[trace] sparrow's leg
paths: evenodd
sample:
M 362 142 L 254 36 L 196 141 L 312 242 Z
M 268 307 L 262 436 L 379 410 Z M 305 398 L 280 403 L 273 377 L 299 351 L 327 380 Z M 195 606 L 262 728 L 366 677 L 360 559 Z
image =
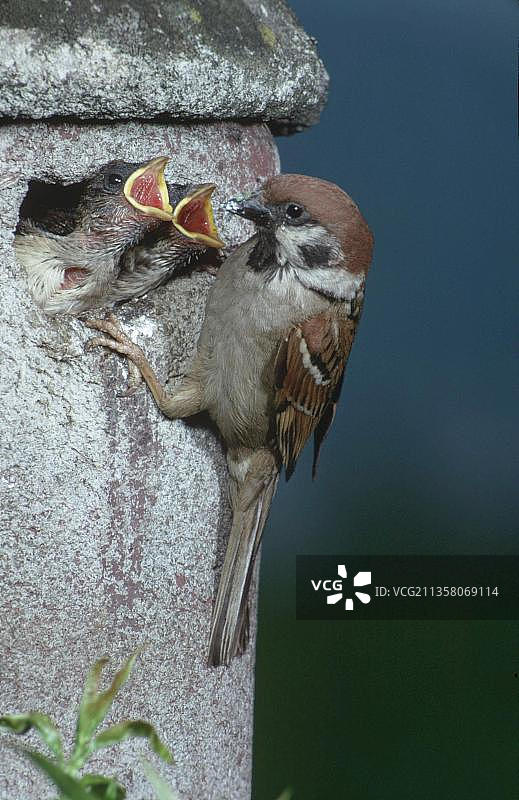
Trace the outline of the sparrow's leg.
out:
M 199 383 L 188 375 L 175 390 L 173 394 L 168 394 L 158 379 L 141 348 L 133 342 L 122 330 L 117 319 L 112 314 L 105 320 L 86 320 L 85 324 L 89 327 L 107 335 L 91 339 L 87 344 L 88 349 L 98 346 L 103 346 L 126 356 L 133 365 L 138 369 L 151 391 L 159 409 L 166 416 L 170 418 L 181 418 L 190 416 L 201 411 L 202 392 Z

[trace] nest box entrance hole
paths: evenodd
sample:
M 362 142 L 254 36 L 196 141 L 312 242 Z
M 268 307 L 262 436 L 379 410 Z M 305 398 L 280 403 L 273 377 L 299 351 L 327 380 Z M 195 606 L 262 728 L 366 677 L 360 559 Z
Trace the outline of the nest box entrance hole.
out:
M 28 190 L 19 210 L 19 224 L 29 219 L 56 234 L 64 234 L 69 233 L 73 226 L 72 222 L 74 213 L 79 203 L 84 187 L 84 181 L 66 185 L 59 183 L 49 183 L 37 180 L 30 180 L 28 184 Z

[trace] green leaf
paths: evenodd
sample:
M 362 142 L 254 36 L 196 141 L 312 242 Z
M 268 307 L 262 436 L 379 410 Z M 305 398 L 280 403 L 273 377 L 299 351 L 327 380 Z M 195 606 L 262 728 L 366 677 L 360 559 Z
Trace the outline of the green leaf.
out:
M 67 800 L 92 800 L 92 795 L 84 789 L 79 781 L 68 774 L 61 766 L 35 751 L 24 749 L 23 752 L 35 763 L 37 767 L 49 777 Z
M 125 800 L 126 796 L 126 790 L 113 779 L 104 776 L 93 774 L 86 774 L 81 779 L 80 783 L 82 787 L 86 787 L 90 796 L 102 800 Z
M 282 793 L 277 799 L 278 800 L 292 800 L 293 794 L 293 793 L 292 789 L 286 788 Z
M 156 771 L 148 762 L 144 761 L 142 763 L 145 774 L 155 791 L 157 800 L 180 800 L 179 796 Z
M 141 720 L 132 720 L 120 723 L 109 728 L 96 736 L 93 745 L 94 750 L 120 742 L 126 739 L 135 737 L 146 738 L 151 749 L 167 763 L 173 762 L 173 758 L 169 750 L 161 741 L 152 725 Z
M 92 723 L 91 714 L 91 709 L 98 695 L 98 688 L 103 668 L 108 664 L 108 658 L 102 658 L 97 660 L 89 672 L 86 679 L 79 710 L 76 734 L 76 744 L 80 739 L 88 739 L 91 735 L 90 727 Z
M 110 686 L 104 692 L 98 693 L 99 683 L 102 671 L 108 660 L 104 658 L 97 661 L 90 671 L 87 677 L 79 711 L 74 752 L 71 761 L 76 769 L 81 767 L 91 751 L 90 741 L 95 731 L 107 714 L 117 693 L 127 680 L 140 650 L 138 650 L 127 660 L 115 675 Z
M 62 740 L 58 729 L 54 722 L 46 715 L 39 712 L 31 712 L 27 714 L 13 714 L 0 717 L 0 727 L 5 728 L 11 732 L 19 735 L 24 734 L 33 728 L 48 747 L 54 756 L 62 763 L 63 755 Z

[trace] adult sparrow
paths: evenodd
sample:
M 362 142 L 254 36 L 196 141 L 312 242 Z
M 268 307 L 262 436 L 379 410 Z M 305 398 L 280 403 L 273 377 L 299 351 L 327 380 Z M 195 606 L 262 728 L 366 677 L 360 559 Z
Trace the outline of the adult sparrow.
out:
M 89 321 L 90 326 L 108 335 L 91 340 L 91 346 L 104 345 L 125 355 L 140 369 L 162 413 L 176 420 L 206 410 L 218 426 L 227 450 L 233 520 L 213 613 L 208 658 L 210 665 L 225 665 L 245 648 L 248 638 L 248 594 L 261 537 L 281 469 L 288 479 L 308 438 L 314 434 L 314 475 L 321 444 L 333 420 L 347 362 L 362 309 L 366 274 L 371 263 L 373 242 L 371 232 L 353 200 L 336 185 L 320 179 L 297 175 L 279 175 L 269 180 L 260 192 L 245 200 L 230 200 L 226 209 L 256 223 L 257 232 L 224 262 L 210 291 L 196 354 L 187 375 L 170 395 L 159 382 L 142 351 L 125 336 L 114 319 Z

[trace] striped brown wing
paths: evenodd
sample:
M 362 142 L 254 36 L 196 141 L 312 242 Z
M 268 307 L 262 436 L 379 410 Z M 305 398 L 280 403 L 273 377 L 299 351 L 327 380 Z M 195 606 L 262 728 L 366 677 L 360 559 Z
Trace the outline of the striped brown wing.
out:
M 275 428 L 278 447 L 288 480 L 293 472 L 297 459 L 310 435 L 314 433 L 315 443 L 313 474 L 315 475 L 320 446 L 333 420 L 336 405 L 340 392 L 345 366 L 351 349 L 360 309 L 348 318 L 341 318 L 333 311 L 325 312 L 291 328 L 280 346 L 276 360 Z

